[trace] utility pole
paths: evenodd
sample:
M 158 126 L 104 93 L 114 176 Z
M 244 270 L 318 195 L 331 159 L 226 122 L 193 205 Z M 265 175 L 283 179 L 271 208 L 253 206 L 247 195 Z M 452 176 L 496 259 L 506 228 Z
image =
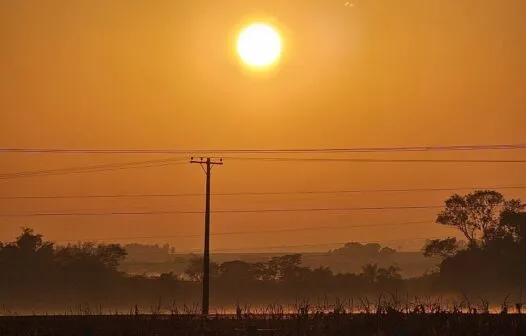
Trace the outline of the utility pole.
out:
M 200 164 L 206 175 L 206 190 L 205 213 L 204 251 L 203 264 L 203 272 L 202 309 L 202 315 L 209 315 L 209 303 L 210 281 L 210 200 L 211 178 L 211 170 L 214 165 L 223 165 L 222 158 L 218 161 L 213 161 L 210 157 L 206 158 L 195 159 L 192 157 L 189 163 L 196 164 Z

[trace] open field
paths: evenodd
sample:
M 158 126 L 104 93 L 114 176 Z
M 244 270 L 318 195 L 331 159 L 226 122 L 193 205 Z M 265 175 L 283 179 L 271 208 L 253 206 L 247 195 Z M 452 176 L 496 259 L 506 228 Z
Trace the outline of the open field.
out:
M 237 318 L 233 316 L 214 316 L 204 319 L 196 315 L 152 315 L 53 316 L 0 317 L 0 336 L 53 335 L 155 335 L 159 336 L 170 335 L 273 335 L 277 336 L 286 335 L 387 335 L 526 335 L 526 316 L 516 314 L 501 315 L 493 314 L 452 314 L 448 313 L 430 314 L 410 313 L 412 314 L 390 313 L 391 314 L 301 315 L 284 315 L 278 316 L 254 315 L 244 318 Z

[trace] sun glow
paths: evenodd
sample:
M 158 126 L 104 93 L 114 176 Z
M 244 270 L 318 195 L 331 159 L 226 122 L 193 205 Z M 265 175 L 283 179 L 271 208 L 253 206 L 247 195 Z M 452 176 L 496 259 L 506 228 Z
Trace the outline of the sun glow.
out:
M 279 32 L 269 25 L 262 23 L 253 23 L 242 30 L 239 35 L 237 41 L 237 52 L 242 62 L 251 67 L 256 68 L 265 68 L 274 65 L 279 61 L 282 51 L 282 41 Z

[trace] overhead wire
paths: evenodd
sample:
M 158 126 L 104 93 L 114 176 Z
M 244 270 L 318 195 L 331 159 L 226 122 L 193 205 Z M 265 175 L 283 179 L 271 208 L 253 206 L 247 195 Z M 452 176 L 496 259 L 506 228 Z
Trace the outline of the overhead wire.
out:
M 321 162 L 344 163 L 443 163 L 476 163 L 499 164 L 526 163 L 526 160 L 483 159 L 373 159 L 351 158 L 340 158 L 286 157 L 250 157 L 230 156 L 222 158 L 237 161 L 258 161 L 281 162 Z M 145 168 L 185 164 L 186 158 L 172 158 L 170 159 L 129 162 L 105 165 L 91 166 L 85 166 L 65 168 L 19 172 L 0 174 L 0 180 L 5 179 L 35 177 L 84 173 L 110 171 L 128 169 Z
M 498 150 L 511 150 L 526 149 L 526 145 L 518 144 L 510 145 L 442 146 L 408 147 L 370 147 L 307 149 L 255 149 L 219 150 L 125 150 L 42 148 L 0 148 L 0 153 L 49 153 L 72 154 L 210 154 L 238 153 L 249 154 L 299 154 L 314 153 L 318 154 L 392 152 L 453 151 Z M 526 163 L 526 160 L 460 159 L 389 159 L 306 157 L 250 157 L 231 156 L 223 158 L 234 160 L 255 160 L 293 162 L 297 161 L 302 162 L 310 161 L 315 162 L 402 162 L 417 163 L 421 162 L 432 163 Z M 102 165 L 23 172 L 0 175 L 0 179 L 23 177 L 42 176 L 138 168 L 184 163 L 185 158 L 169 158 L 171 159 L 141 161 Z M 394 207 L 325 208 L 271 209 L 237 210 L 218 210 L 213 213 L 254 213 L 277 212 L 332 211 L 340 212 L 347 211 L 374 210 L 419 209 L 438 208 L 442 206 L 398 206 Z M 117 212 L 80 213 L 74 212 L 0 214 L 1 217 L 73 216 L 157 215 L 170 214 L 202 214 L 202 211 L 153 211 L 131 212 Z M 371 192 L 414 192 L 454 190 L 460 188 L 417 188 L 410 189 L 345 190 L 327 191 L 248 193 L 219 193 L 215 196 L 251 195 L 313 194 L 325 194 Z M 103 198 L 126 197 L 161 197 L 200 196 L 201 194 L 159 194 L 155 195 L 97 195 L 75 196 L 36 196 L 2 197 L 2 199 L 29 198 Z M 500 189 L 515 189 L 524 188 L 523 186 L 505 186 Z
M 256 230 L 246 231 L 236 231 L 213 233 L 209 234 L 212 236 L 248 235 L 253 234 L 281 233 L 294 232 L 319 231 L 332 230 L 345 230 L 349 229 L 362 228 L 407 225 L 416 225 L 431 224 L 431 221 L 409 221 L 405 222 L 400 222 L 378 223 L 374 224 L 352 225 L 330 226 L 322 226 L 302 228 L 292 229 L 264 230 L 254 231 Z M 203 234 L 182 234 L 178 235 L 164 235 L 142 236 L 115 237 L 99 238 L 90 238 L 82 239 L 82 241 L 98 242 L 111 241 L 121 241 L 140 240 L 157 239 L 180 238 L 201 238 Z M 75 240 L 62 240 L 56 241 L 57 243 L 72 242 L 78 242 L 79 239 Z
M 427 188 L 406 188 L 364 189 L 342 190 L 324 190 L 302 191 L 287 191 L 265 192 L 238 192 L 216 193 L 211 193 L 212 196 L 218 197 L 241 196 L 266 196 L 295 195 L 320 195 L 370 193 L 400 193 L 423 192 L 457 191 L 464 190 L 507 190 L 526 189 L 526 186 L 511 186 L 487 186 L 461 187 Z M 7 196 L 0 196 L 0 200 L 49 199 L 82 199 L 133 198 L 149 198 L 182 197 L 203 197 L 204 193 L 171 193 L 161 194 L 101 194 L 79 195 L 29 195 Z
M 11 173 L 0 174 L 0 179 L 6 179 L 30 177 L 71 174 L 107 171 L 142 168 L 155 167 L 170 165 L 182 164 L 186 164 L 186 158 L 170 158 L 166 159 L 151 160 L 128 162 L 108 164 L 103 165 L 85 166 L 74 167 L 54 169 L 30 171 Z
M 4 153 L 73 154 L 162 154 L 195 156 L 203 154 L 332 154 L 367 153 L 414 152 L 469 151 L 507 150 L 526 150 L 526 144 L 494 144 L 492 145 L 472 145 L 438 146 L 388 147 L 358 147 L 336 148 L 311 148 L 289 149 L 227 149 L 211 150 L 201 149 L 187 150 L 165 149 L 86 149 L 64 148 L 0 148 L 0 154 Z M 526 163 L 526 160 L 512 159 L 395 159 L 360 158 L 309 157 L 281 157 L 223 156 L 224 159 L 246 161 L 250 160 L 282 162 L 327 162 L 382 163 Z M 150 160 L 102 165 L 30 171 L 0 174 L 0 179 L 56 175 L 105 171 L 138 168 L 154 167 L 171 164 L 177 161 L 183 162 L 187 158 L 172 158 L 161 160 Z
M 185 154 L 189 155 L 210 154 L 332 154 L 355 153 L 400 152 L 468 151 L 505 150 L 521 150 L 526 149 L 526 144 L 505 144 L 501 145 L 434 146 L 408 147 L 370 147 L 282 149 L 251 149 L 205 150 L 119 149 L 79 149 L 57 148 L 0 148 L 0 153 L 74 154 Z M 252 160 L 282 162 L 366 162 L 385 163 L 526 163 L 526 160 L 482 159 L 389 159 L 314 157 L 268 157 L 222 156 L 226 159 L 245 161 Z M 129 162 L 103 165 L 65 168 L 0 174 L 0 179 L 82 173 L 138 168 L 155 167 L 166 165 L 186 163 L 187 158 L 169 158 L 171 159 Z M 90 213 L 68 212 L 0 214 L 0 217 L 78 216 L 131 216 L 183 214 L 202 214 L 202 211 L 152 211 L 124 212 L 98 212 Z M 247 213 L 331 211 L 337 212 L 377 210 L 422 209 L 439 208 L 443 206 L 424 206 L 365 207 L 347 208 L 321 208 L 218 210 L 212 213 Z M 219 193 L 215 196 L 251 195 L 319 194 L 353 193 L 364 192 L 415 192 L 457 190 L 461 188 L 416 188 L 410 189 L 343 190 L 323 191 L 248 193 Z M 160 197 L 201 196 L 202 194 L 152 194 L 148 195 L 107 195 L 63 196 L 24 196 L 4 197 L 0 199 L 41 198 L 103 198 L 126 197 Z M 362 225 L 364 226 L 291 229 L 264 231 L 260 232 L 291 232 L 324 229 L 339 229 L 365 227 L 371 227 L 376 225 Z M 341 243 L 315 244 L 269 246 L 249 249 L 267 249 L 332 245 Z M 216 235 L 228 235 L 258 233 L 245 231 L 220 233 Z M 505 186 L 497 188 L 504 189 L 523 189 L 525 186 Z M 229 249 L 224 251 L 235 251 L 241 249 Z M 419 222 L 406 223 L 415 224 Z
M 512 159 L 508 160 L 500 159 L 379 159 L 357 158 L 334 158 L 292 157 L 250 157 L 228 156 L 221 158 L 231 160 L 256 161 L 289 162 L 324 162 L 343 163 L 347 162 L 358 163 L 496 163 L 526 163 L 526 160 Z
M 27 153 L 50 154 L 186 154 L 190 155 L 207 154 L 259 154 L 263 153 L 267 154 L 278 153 L 288 154 L 309 153 L 361 153 L 384 152 L 410 152 L 433 151 L 470 151 L 503 150 L 521 150 L 526 149 L 526 144 L 487 144 L 485 145 L 457 145 L 435 146 L 411 146 L 389 147 L 348 147 L 326 148 L 309 148 L 267 149 L 104 149 L 80 148 L 0 148 L 0 153 Z
M 443 205 L 414 205 L 410 206 L 369 207 L 337 208 L 287 208 L 265 209 L 249 209 L 227 210 L 215 210 L 210 212 L 216 214 L 245 213 L 268 213 L 291 212 L 339 212 L 362 211 L 402 210 L 417 209 L 434 209 L 443 207 Z M 39 213 L 35 212 L 31 213 L 0 213 L 0 218 L 33 217 L 57 217 L 90 216 L 136 216 L 159 215 L 192 214 L 204 214 L 204 211 L 139 211 L 135 212 L 129 211 L 114 211 L 110 212 L 43 212 Z

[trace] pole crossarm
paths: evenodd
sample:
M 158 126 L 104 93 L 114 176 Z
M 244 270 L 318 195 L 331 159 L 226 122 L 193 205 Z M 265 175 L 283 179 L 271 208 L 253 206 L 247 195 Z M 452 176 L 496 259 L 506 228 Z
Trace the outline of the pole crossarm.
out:
M 192 157 L 190 160 L 190 163 L 195 164 L 201 164 L 205 165 L 208 163 L 211 165 L 222 165 L 224 164 L 221 158 L 219 161 L 213 161 L 213 159 L 211 158 L 196 158 Z

